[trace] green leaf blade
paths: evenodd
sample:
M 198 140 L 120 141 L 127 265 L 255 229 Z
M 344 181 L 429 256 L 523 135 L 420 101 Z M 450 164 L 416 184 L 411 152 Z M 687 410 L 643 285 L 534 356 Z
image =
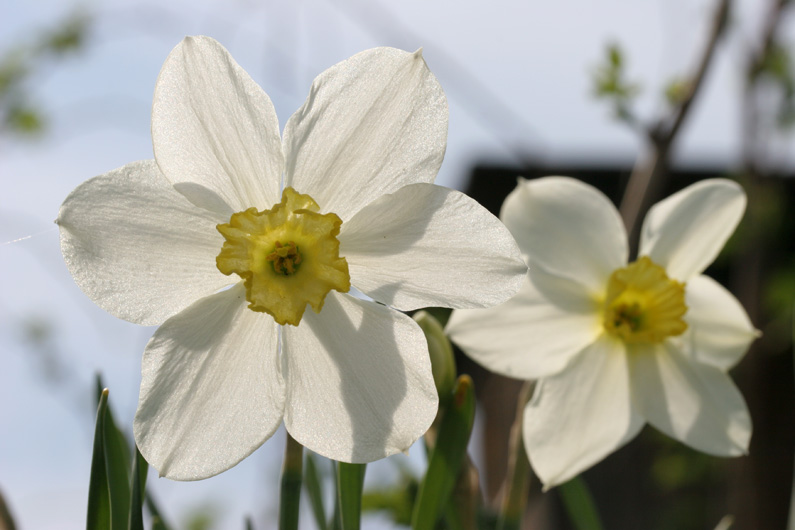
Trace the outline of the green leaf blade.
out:
M 361 522 L 361 516 L 362 498 L 364 478 L 366 469 L 366 464 L 354 464 L 339 462 L 338 467 L 337 479 L 338 483 L 338 496 L 339 516 L 341 528 L 345 530 L 359 530 Z
M 457 380 L 452 399 L 441 421 L 435 446 L 430 456 L 427 472 L 421 484 L 412 520 L 412 527 L 416 530 L 433 530 L 446 509 L 466 457 L 466 451 L 474 422 L 475 406 L 475 396 L 471 377 L 462 374 Z
M 143 501 L 145 494 L 145 486 L 148 469 L 148 464 L 135 446 L 135 459 L 133 463 L 133 482 L 131 490 L 129 525 L 128 526 L 129 530 L 144 530 L 143 519 Z
M 307 452 L 305 459 L 304 482 L 305 486 L 316 525 L 319 530 L 328 530 L 328 523 L 326 518 L 323 500 L 323 495 L 320 476 L 314 455 Z
M 105 464 L 104 431 L 108 397 L 108 390 L 104 389 L 100 392 L 96 421 L 88 495 L 87 520 L 86 526 L 87 530 L 107 530 L 111 524 L 111 512 L 110 497 Z

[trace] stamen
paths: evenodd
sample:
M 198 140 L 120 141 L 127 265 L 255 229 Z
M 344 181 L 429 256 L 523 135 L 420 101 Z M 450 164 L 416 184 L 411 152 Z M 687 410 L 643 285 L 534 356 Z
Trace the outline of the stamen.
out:
M 668 337 L 682 334 L 687 329 L 687 325 L 682 318 L 686 312 L 684 285 L 668 277 L 664 269 L 647 257 L 643 256 L 626 267 L 614 271 L 609 280 L 607 297 L 605 302 L 603 324 L 606 331 L 629 343 L 648 342 L 654 343 L 662 341 Z
M 274 251 L 264 259 L 273 262 L 273 268 L 275 272 L 286 275 L 294 274 L 297 270 L 297 266 L 302 262 L 302 257 L 298 250 L 296 243 L 290 240 L 286 246 L 276 240 Z

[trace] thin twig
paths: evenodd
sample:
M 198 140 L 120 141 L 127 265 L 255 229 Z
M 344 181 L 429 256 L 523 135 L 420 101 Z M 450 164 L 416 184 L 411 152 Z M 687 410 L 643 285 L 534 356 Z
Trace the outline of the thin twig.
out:
M 522 426 L 525 407 L 533 393 L 535 382 L 528 381 L 523 385 L 518 398 L 516 416 L 510 432 L 508 472 L 503 487 L 501 507 L 497 524 L 497 530 L 516 530 L 520 528 L 524 513 L 530 482 L 530 468 L 523 441 Z
M 711 64 L 719 40 L 726 25 L 730 0 L 720 0 L 714 15 L 708 40 L 693 75 L 688 83 L 688 91 L 670 115 L 664 117 L 647 131 L 648 140 L 651 145 L 649 154 L 636 164 L 631 175 L 621 203 L 620 211 L 631 240 L 636 242 L 639 229 L 637 221 L 641 212 L 649 201 L 652 189 L 665 169 L 672 145 L 692 107 L 693 102 L 699 92 Z
M 780 25 L 784 8 L 789 4 L 791 0 L 775 0 L 765 21 L 762 32 L 761 45 L 757 48 L 749 51 L 745 73 L 746 77 L 745 92 L 743 100 L 743 151 L 742 162 L 745 173 L 752 180 L 759 172 L 757 146 L 760 145 L 757 139 L 758 125 L 758 113 L 754 99 L 754 93 L 757 86 L 757 81 L 764 68 L 764 63 L 771 52 L 775 41 L 775 35 Z

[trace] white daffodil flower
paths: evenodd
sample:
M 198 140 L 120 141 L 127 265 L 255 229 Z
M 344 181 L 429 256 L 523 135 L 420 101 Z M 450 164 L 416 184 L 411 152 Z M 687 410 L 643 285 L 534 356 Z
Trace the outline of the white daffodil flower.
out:
M 738 301 L 722 286 L 700 273 L 713 261 L 743 216 L 746 200 L 742 187 L 728 180 L 706 180 L 693 185 L 654 205 L 644 222 L 638 260 L 629 264 L 626 230 L 615 207 L 601 192 L 579 181 L 559 176 L 521 182 L 502 205 L 501 217 L 518 242 L 529 268 L 528 279 L 518 296 L 492 309 L 454 311 L 446 331 L 470 357 L 494 372 L 519 379 L 541 379 L 523 417 L 523 438 L 530 462 L 547 488 L 569 480 L 634 438 L 646 422 L 691 447 L 714 455 L 733 456 L 747 453 L 752 424 L 744 400 L 726 372 L 739 361 L 758 334 Z
M 484 307 L 503 302 L 519 291 L 526 269 L 516 243 L 500 221 L 464 194 L 432 184 L 445 154 L 448 114 L 445 95 L 420 54 L 385 47 L 362 52 L 320 74 L 304 104 L 287 122 L 282 140 L 274 107 L 266 94 L 215 40 L 199 36 L 182 41 L 167 58 L 156 84 L 152 114 L 154 161 L 138 161 L 79 185 L 65 200 L 58 217 L 64 258 L 79 287 L 99 306 L 118 317 L 143 325 L 161 324 L 144 351 L 139 405 L 134 422 L 135 440 L 147 461 L 170 479 L 193 480 L 212 476 L 235 465 L 267 440 L 284 420 L 287 431 L 301 444 L 329 458 L 349 462 L 369 462 L 407 449 L 432 423 L 438 404 L 425 337 L 416 322 L 399 311 L 427 306 Z M 352 285 L 381 304 L 345 294 Z

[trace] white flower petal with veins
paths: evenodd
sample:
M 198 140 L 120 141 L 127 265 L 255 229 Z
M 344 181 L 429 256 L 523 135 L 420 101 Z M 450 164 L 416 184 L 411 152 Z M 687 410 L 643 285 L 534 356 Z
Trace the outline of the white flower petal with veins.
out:
M 686 281 L 702 272 L 713 262 L 738 224 L 745 210 L 746 195 L 737 183 L 723 179 L 711 179 L 694 184 L 658 203 L 649 212 L 643 224 L 641 234 L 640 255 L 648 255 L 654 262 L 664 266 L 671 278 Z
M 549 303 L 544 296 L 528 278 L 519 293 L 507 302 L 490 309 L 457 310 L 453 312 L 446 326 L 446 331 L 473 360 L 499 374 L 520 379 L 535 379 L 552 375 L 563 370 L 576 355 L 596 341 L 601 332 L 601 322 L 593 312 L 576 313 Z M 532 350 L 540 352 L 535 355 Z
M 340 236 L 341 252 L 349 260 L 352 280 L 362 292 L 381 302 L 401 310 L 411 310 L 429 306 L 483 307 L 492 306 L 504 300 L 501 294 L 490 289 L 496 284 L 516 292 L 519 288 L 526 270 L 512 236 L 500 221 L 472 199 L 457 191 L 430 184 L 413 184 L 378 199 L 361 210 L 348 222 L 343 224 Z
M 645 351 L 630 351 L 629 356 L 632 376 L 633 398 L 642 415 L 655 427 L 670 436 L 700 451 L 721 456 L 739 456 L 747 453 L 751 432 L 750 416 L 742 396 L 724 372 L 717 368 L 689 360 L 679 351 L 670 344 L 663 343 Z
M 159 327 L 147 346 L 142 360 L 142 378 L 139 407 L 135 419 L 135 438 L 142 455 L 161 475 L 180 480 L 196 480 L 217 474 L 231 467 L 250 454 L 274 433 L 281 423 L 285 394 L 277 352 L 277 326 L 269 316 L 247 310 L 244 289 L 239 285 L 198 301 Z
M 608 277 L 617 268 L 626 264 L 628 249 L 625 233 L 621 219 L 610 201 L 600 192 L 573 179 L 564 177 L 549 177 L 534 181 L 520 180 L 514 191 L 510 193 L 503 204 L 500 217 L 514 236 L 531 269 L 538 267 L 551 274 L 578 282 L 593 294 L 601 295 Z
M 524 440 L 531 464 L 547 487 L 565 482 L 604 458 L 636 436 L 644 423 L 631 401 L 631 386 L 628 362 L 623 345 L 611 338 L 604 336 L 583 351 L 565 371 L 540 381 L 532 399 L 525 409 L 523 421 Z
M 159 324 L 200 298 L 208 295 L 233 282 L 218 271 L 214 260 L 223 239 L 214 227 L 224 218 L 193 206 L 167 182 L 152 160 L 133 163 L 82 183 L 65 199 L 57 220 L 61 234 L 61 249 L 70 272 L 81 289 L 98 305 L 115 316 L 142 325 Z
M 699 362 L 712 365 L 725 371 L 730 369 L 744 356 L 750 345 L 760 334 L 751 323 L 749 318 L 737 299 L 725 288 L 709 277 L 701 275 L 690 279 L 687 284 L 686 297 L 688 309 L 686 319 L 692 335 L 693 353 Z
M 220 44 L 208 37 L 188 37 L 170 53 L 157 80 L 152 110 L 152 131 L 155 159 L 166 177 L 200 207 L 209 207 L 208 203 L 194 199 L 202 190 L 195 187 L 206 188 L 219 197 L 232 210 L 223 212 L 226 216 L 253 206 L 262 209 L 269 208 L 280 199 L 280 183 L 284 164 L 277 116 L 269 97 L 232 58 Z
M 438 404 L 425 337 L 418 325 L 410 317 L 380 305 L 360 300 L 348 295 L 333 292 L 328 295 L 323 311 L 319 314 L 307 312 L 301 326 L 284 328 L 285 377 L 288 390 L 284 421 L 288 431 L 296 440 L 331 459 L 348 462 L 369 462 L 405 450 L 428 429 L 436 414 Z
M 284 132 L 284 149 L 286 161 L 286 185 L 313 196 L 323 210 L 337 213 L 345 223 L 360 209 L 382 195 L 396 191 L 405 185 L 422 182 L 432 183 L 441 165 L 446 147 L 448 110 L 444 93 L 419 52 L 411 53 L 391 48 L 378 48 L 362 52 L 328 69 L 315 79 L 306 102 L 287 122 Z

